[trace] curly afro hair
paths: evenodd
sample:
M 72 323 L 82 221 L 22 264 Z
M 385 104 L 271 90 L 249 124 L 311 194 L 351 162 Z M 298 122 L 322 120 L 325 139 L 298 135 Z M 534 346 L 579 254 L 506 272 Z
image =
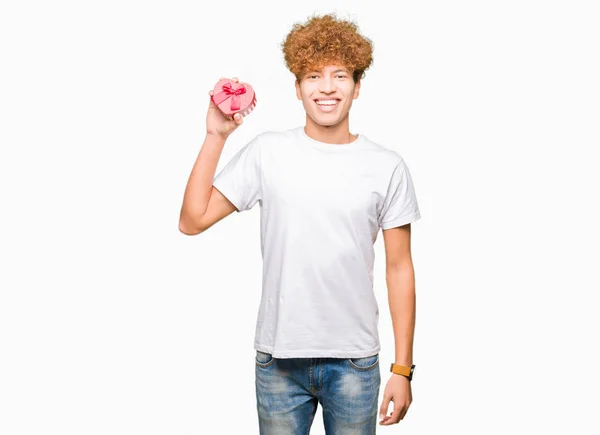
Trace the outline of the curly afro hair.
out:
M 355 83 L 364 77 L 364 71 L 368 69 L 373 61 L 373 49 L 371 40 L 359 34 L 357 25 L 351 21 L 339 20 L 333 12 L 320 17 L 313 15 L 305 24 L 295 23 L 281 45 L 287 67 L 295 76 L 298 83 L 305 72 L 315 70 L 321 70 L 325 65 L 337 63 L 342 65 L 349 69 L 352 74 Z

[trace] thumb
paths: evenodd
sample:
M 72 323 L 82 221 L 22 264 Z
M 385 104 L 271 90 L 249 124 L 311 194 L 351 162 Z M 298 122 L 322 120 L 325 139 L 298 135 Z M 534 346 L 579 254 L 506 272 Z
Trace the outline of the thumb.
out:
M 218 109 L 218 107 L 215 103 L 213 99 L 213 92 L 211 89 L 208 93 L 210 97 L 209 100 L 209 107 L 212 108 Z

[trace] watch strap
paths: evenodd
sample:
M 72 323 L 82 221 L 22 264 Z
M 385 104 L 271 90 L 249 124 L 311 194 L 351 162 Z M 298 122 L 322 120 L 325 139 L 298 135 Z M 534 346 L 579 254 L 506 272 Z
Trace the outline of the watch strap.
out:
M 391 362 L 390 371 L 393 373 L 401 375 L 406 377 L 410 380 L 412 380 L 412 373 L 414 369 L 415 365 L 414 364 L 410 367 L 396 364 Z

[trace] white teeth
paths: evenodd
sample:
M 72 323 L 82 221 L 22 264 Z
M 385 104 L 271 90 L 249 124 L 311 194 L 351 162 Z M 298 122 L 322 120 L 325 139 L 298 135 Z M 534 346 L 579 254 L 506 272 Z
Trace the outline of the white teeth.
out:
M 320 105 L 333 105 L 337 104 L 338 101 L 336 100 L 317 100 L 316 103 Z

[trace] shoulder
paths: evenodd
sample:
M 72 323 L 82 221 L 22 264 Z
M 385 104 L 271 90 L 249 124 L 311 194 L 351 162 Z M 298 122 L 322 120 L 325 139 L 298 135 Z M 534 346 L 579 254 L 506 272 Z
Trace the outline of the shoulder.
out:
M 281 141 L 283 139 L 289 139 L 293 137 L 296 133 L 295 129 L 289 129 L 285 130 L 269 130 L 259 133 L 256 137 L 260 141 L 264 143 L 268 143 L 277 142 Z
M 384 167 L 394 170 L 396 168 L 400 165 L 404 165 L 405 163 L 403 158 L 401 154 L 390 146 L 377 142 L 366 137 L 364 137 L 365 141 L 369 145 L 369 150 L 373 152 L 372 154 L 376 155 Z

